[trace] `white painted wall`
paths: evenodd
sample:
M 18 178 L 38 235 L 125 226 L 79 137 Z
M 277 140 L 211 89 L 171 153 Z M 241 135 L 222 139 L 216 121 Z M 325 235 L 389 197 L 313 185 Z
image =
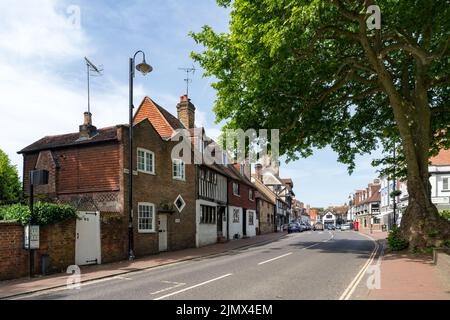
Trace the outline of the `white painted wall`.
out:
M 217 224 L 200 224 L 200 205 L 205 205 L 217 207 L 217 203 L 198 199 L 196 203 L 196 247 L 206 246 L 204 245 L 212 244 L 217 242 Z
M 256 215 L 256 211 L 254 210 L 247 210 L 246 217 L 246 222 L 247 226 L 246 230 L 247 232 L 247 236 L 250 237 L 256 236 L 256 228 L 258 221 L 257 223 Z M 254 221 L 253 225 L 250 225 L 249 222 L 250 219 L 249 218 L 250 214 L 253 214 L 253 221 Z
M 242 225 L 243 221 L 243 215 L 242 208 L 240 207 L 228 206 L 229 214 L 229 230 L 230 240 L 234 239 L 234 235 L 238 233 L 240 239 L 243 235 L 243 229 Z M 238 222 L 234 222 L 233 218 L 235 209 L 239 211 L 238 215 L 239 219 Z

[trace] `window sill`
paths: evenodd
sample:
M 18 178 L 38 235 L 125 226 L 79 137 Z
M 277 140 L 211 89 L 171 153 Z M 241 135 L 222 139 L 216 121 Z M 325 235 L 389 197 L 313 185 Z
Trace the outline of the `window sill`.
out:
M 155 172 L 151 172 L 140 170 L 138 170 L 137 169 L 138 173 L 142 173 L 152 175 L 156 175 Z
M 152 230 L 138 230 L 138 233 L 143 234 L 150 234 L 157 233 L 156 231 Z
M 183 180 L 183 178 L 173 177 L 173 181 L 174 180 L 185 182 L 186 181 L 185 177 Z

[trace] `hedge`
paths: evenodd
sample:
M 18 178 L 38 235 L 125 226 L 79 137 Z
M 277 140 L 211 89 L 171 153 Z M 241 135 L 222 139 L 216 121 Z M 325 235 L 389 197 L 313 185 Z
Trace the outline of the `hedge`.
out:
M 74 218 L 77 216 L 76 211 L 72 206 L 63 204 L 57 204 L 42 202 L 37 202 L 34 206 L 34 212 L 35 222 L 40 225 L 47 225 L 52 224 Z M 24 225 L 29 222 L 31 214 L 28 205 L 18 204 L 7 206 L 0 206 L 0 220 L 17 221 Z

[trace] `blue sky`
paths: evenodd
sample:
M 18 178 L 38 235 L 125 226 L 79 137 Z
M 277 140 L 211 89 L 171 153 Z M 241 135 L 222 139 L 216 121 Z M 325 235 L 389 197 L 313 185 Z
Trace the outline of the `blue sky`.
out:
M 202 50 L 188 35 L 188 31 L 199 31 L 204 24 L 210 25 L 214 30 L 225 32 L 228 28 L 228 11 L 217 6 L 213 0 L 92 1 L 22 0 L 1 0 L 0 5 L 0 104 L 1 113 L 0 122 L 3 133 L 0 139 L 0 148 L 8 154 L 21 173 L 22 169 L 22 158 L 15 152 L 43 136 L 77 131 L 86 107 L 86 70 L 83 57 L 87 55 L 94 64 L 103 65 L 104 75 L 91 80 L 91 107 L 94 125 L 101 127 L 127 122 L 128 60 L 135 51 L 141 49 L 146 53 L 147 62 L 153 66 L 154 71 L 145 77 L 138 75 L 135 80 L 135 106 L 146 94 L 176 115 L 176 103 L 185 91 L 184 74 L 177 68 L 193 66 L 193 62 L 189 56 L 190 52 Z M 357 168 L 352 176 L 348 176 L 345 166 L 336 162 L 337 155 L 328 148 L 317 152 L 311 157 L 281 166 L 281 176 L 293 178 L 295 192 L 298 199 L 313 206 L 325 206 L 344 203 L 352 190 L 364 187 L 376 176 L 375 169 L 370 166 L 371 155 L 359 158 Z M 212 79 L 202 78 L 202 70 L 196 65 L 198 69 L 190 86 L 190 97 L 196 106 L 196 124 L 207 128 L 208 134 L 215 137 L 220 127 L 214 123 L 214 115 L 211 110 L 215 99 L 215 92 L 210 86 Z M 78 21 L 77 7 L 80 13 Z

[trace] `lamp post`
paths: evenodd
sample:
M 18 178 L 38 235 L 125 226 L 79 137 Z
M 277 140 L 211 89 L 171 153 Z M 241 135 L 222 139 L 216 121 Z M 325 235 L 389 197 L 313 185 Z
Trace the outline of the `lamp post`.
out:
M 128 211 L 129 215 L 128 234 L 128 256 L 129 260 L 133 260 L 134 258 L 133 224 L 133 107 L 134 109 L 133 100 L 133 81 L 135 74 L 135 68 L 144 75 L 151 72 L 153 69 L 150 65 L 146 63 L 145 57 L 145 53 L 141 50 L 137 50 L 131 59 L 129 59 L 129 147 L 129 157 L 128 155 L 129 164 L 128 165 L 129 169 L 128 176 L 129 174 L 128 187 Z M 141 52 L 143 56 L 143 61 L 139 64 L 135 66 L 135 58 Z
M 393 157 L 393 171 L 394 169 L 393 178 L 393 191 L 394 195 L 393 200 L 393 225 L 396 225 L 396 204 L 397 206 L 396 199 L 396 145 L 394 140 Z

